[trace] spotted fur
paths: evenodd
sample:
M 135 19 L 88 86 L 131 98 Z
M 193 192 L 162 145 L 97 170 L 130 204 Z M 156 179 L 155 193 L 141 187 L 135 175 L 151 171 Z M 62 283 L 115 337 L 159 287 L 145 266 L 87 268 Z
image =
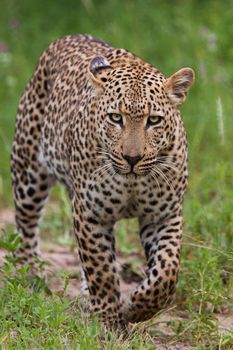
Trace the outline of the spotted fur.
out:
M 21 232 L 23 244 L 18 253 L 23 262 L 28 262 L 34 266 L 35 257 L 39 255 L 38 242 L 38 223 L 51 186 L 57 180 L 66 186 L 71 200 L 75 234 L 92 311 L 102 313 L 104 318 L 111 324 L 118 324 L 145 320 L 153 316 L 156 311 L 170 301 L 174 293 L 178 277 L 182 232 L 182 206 L 184 193 L 187 185 L 187 148 L 185 132 L 179 109 L 194 78 L 194 72 L 189 68 L 183 68 L 168 79 L 157 69 L 123 49 L 115 49 L 99 39 L 84 35 L 66 37 L 51 44 L 41 57 L 33 77 L 28 84 L 19 104 L 14 141 L 12 151 L 12 174 L 16 213 L 15 217 L 18 231 Z M 144 248 L 148 266 L 147 277 L 132 293 L 128 300 L 121 300 L 119 281 L 116 266 L 114 230 L 114 224 L 118 219 L 135 217 L 139 219 L 141 241 Z

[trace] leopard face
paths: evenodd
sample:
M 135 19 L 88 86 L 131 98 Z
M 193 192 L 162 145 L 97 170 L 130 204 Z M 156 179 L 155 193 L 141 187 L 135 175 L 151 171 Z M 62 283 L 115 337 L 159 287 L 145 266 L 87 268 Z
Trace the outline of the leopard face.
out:
M 102 154 L 102 159 L 105 164 L 116 173 L 123 175 L 134 175 L 141 176 L 153 173 L 154 165 L 162 159 L 163 155 L 171 145 L 175 138 L 175 134 L 179 128 L 181 121 L 178 107 L 184 101 L 186 91 L 193 81 L 193 71 L 187 68 L 180 71 L 170 78 L 166 79 L 163 74 L 152 67 L 141 67 L 128 65 L 112 69 L 105 61 L 105 65 L 99 69 L 94 80 L 101 84 L 102 90 L 100 97 L 97 101 L 96 112 L 96 118 L 98 122 L 97 130 L 99 147 L 99 153 Z

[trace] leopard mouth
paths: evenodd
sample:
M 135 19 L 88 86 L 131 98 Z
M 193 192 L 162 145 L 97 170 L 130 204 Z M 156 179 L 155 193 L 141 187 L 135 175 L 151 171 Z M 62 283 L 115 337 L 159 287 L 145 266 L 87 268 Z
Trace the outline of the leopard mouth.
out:
M 140 169 L 135 169 L 135 167 L 132 167 L 128 169 L 124 169 L 117 167 L 113 164 L 113 168 L 116 173 L 123 176 L 129 176 L 140 177 L 148 175 L 150 171 L 149 170 L 145 170 L 141 171 Z
M 139 164 L 131 165 L 127 163 L 122 159 L 120 157 L 112 156 L 109 155 L 108 158 L 111 163 L 113 171 L 117 174 L 124 176 L 129 176 L 140 177 L 145 176 L 149 174 L 151 169 L 151 161 L 150 164 Z

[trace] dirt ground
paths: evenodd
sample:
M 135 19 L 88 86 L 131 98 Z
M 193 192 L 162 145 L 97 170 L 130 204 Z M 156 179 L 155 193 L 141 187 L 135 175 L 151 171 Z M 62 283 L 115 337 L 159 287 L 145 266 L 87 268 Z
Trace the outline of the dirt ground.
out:
M 75 298 L 79 293 L 79 264 L 77 252 L 68 247 L 60 246 L 56 244 L 45 242 L 41 242 L 41 249 L 42 257 L 46 262 L 46 268 L 45 268 L 48 286 L 52 292 L 63 292 L 64 284 L 64 273 L 68 273 L 71 277 L 66 292 L 66 298 Z M 157 333 L 161 333 L 162 337 L 156 335 L 154 342 L 157 350 L 163 350 L 167 349 L 174 350 L 185 350 L 192 349 L 189 344 L 181 342 L 175 342 L 168 345 L 164 344 L 164 338 L 173 336 L 175 334 L 169 325 L 170 321 L 182 320 L 180 314 L 175 311 L 163 313 L 155 319 Z M 134 289 L 138 282 L 138 275 L 131 274 L 131 275 L 123 273 L 123 279 L 121 282 L 121 290 L 123 295 L 129 294 L 131 290 Z M 228 314 L 220 313 L 216 315 L 219 323 L 219 332 L 223 333 L 232 330 L 233 316 Z M 0 237 L 3 233 L 5 225 L 13 224 L 14 220 L 14 212 L 10 209 L 5 209 L 0 212 Z M 133 258 L 133 254 L 121 254 L 118 258 L 120 264 L 129 264 L 129 261 Z M 0 265 L 3 263 L 6 252 L 0 249 Z

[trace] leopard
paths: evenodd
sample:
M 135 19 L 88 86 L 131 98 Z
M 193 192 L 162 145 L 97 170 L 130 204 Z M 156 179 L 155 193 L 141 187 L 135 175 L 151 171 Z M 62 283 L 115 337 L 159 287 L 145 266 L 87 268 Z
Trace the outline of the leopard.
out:
M 39 241 L 39 223 L 52 186 L 58 182 L 66 187 L 71 206 L 74 234 L 81 264 L 82 288 L 88 299 L 91 314 L 100 314 L 103 321 L 111 327 L 118 327 L 150 319 L 161 309 L 165 308 L 174 298 L 179 272 L 183 225 L 183 203 L 188 181 L 188 153 L 186 133 L 180 109 L 196 77 L 192 68 L 184 67 L 167 77 L 157 68 L 125 49 L 115 48 L 99 38 L 84 34 L 66 36 L 50 44 L 40 57 L 35 71 L 20 100 L 17 113 L 15 132 L 11 155 L 11 166 L 16 228 L 21 237 L 21 245 L 16 254 L 22 263 L 34 267 L 40 254 Z M 119 219 L 137 218 L 139 226 L 139 235 L 146 262 L 145 277 L 127 297 L 122 297 L 116 254 L 114 226 Z

